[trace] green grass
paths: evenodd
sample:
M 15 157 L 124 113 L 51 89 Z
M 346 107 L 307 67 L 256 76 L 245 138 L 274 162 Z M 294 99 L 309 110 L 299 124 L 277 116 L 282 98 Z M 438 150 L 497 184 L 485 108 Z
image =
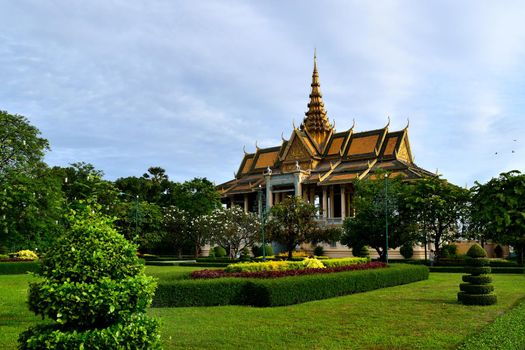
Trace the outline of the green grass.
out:
M 494 275 L 494 283 L 498 297 L 498 304 L 491 306 L 462 306 L 455 301 L 462 274 L 438 273 L 430 275 L 430 280 L 357 294 L 284 307 L 264 308 L 238 306 L 150 309 L 149 313 L 160 318 L 162 322 L 162 336 L 165 349 L 235 349 L 239 348 L 268 349 L 434 349 L 454 349 L 470 335 L 479 332 L 497 317 L 510 309 L 525 297 L 525 275 Z M 25 302 L 27 286 L 30 277 L 26 275 L 0 276 L 0 349 L 15 349 L 18 333 L 39 320 L 28 311 Z M 148 267 L 147 272 L 162 278 L 171 274 L 177 278 L 183 277 L 192 268 L 174 267 Z

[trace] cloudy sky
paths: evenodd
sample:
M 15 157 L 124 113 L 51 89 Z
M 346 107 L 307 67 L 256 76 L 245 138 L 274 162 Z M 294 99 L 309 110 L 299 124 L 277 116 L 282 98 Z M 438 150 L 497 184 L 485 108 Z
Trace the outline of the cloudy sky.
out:
M 500 172 L 513 169 L 525 170 L 525 90 L 525 3 L 521 1 L 188 1 L 134 0 L 64 1 L 17 0 L 0 2 L 0 109 L 27 116 L 53 146 L 46 159 L 52 166 L 81 161 L 89 162 L 105 172 L 107 179 L 141 175 L 150 166 L 163 166 L 172 180 L 180 181 L 204 176 L 218 183 L 231 179 L 243 155 L 243 145 L 252 153 L 256 139 L 260 146 L 279 145 L 281 132 L 288 138 L 294 120 L 298 124 L 304 116 L 310 88 L 313 50 L 316 46 L 321 85 L 329 117 L 336 120 L 337 131 L 348 129 L 355 117 L 357 131 L 382 128 L 391 116 L 391 130 L 402 129 L 410 118 L 409 136 L 417 165 L 432 171 L 437 170 L 458 186 L 486 180 Z

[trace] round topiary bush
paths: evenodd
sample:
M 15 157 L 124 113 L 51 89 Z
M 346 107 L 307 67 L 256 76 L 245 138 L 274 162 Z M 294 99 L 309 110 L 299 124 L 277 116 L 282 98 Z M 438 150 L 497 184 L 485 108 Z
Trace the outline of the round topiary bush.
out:
M 471 275 L 465 275 L 461 278 L 465 283 L 460 283 L 460 291 L 457 295 L 458 301 L 465 305 L 491 305 L 497 303 L 497 296 L 493 293 L 494 287 L 490 283 L 492 282 L 492 278 L 488 275 L 491 271 L 490 266 L 487 266 L 489 261 L 486 257 L 486 252 L 479 244 L 474 244 L 467 252 L 468 257 L 465 261 L 466 265 L 464 271 Z
M 112 227 L 112 219 L 97 213 L 90 205 L 85 208 L 74 213 L 69 217 L 70 229 L 58 239 L 42 260 L 41 273 L 43 281 L 30 284 L 28 305 L 31 311 L 40 316 L 50 318 L 54 323 L 32 327 L 22 333 L 19 338 L 19 349 L 114 349 L 129 348 L 131 343 L 134 349 L 160 349 L 159 325 L 157 321 L 146 316 L 146 309 L 151 302 L 155 289 L 154 278 L 145 276 L 144 267 L 139 261 L 136 255 L 136 246 L 128 241 Z
M 215 257 L 222 258 L 222 257 L 226 257 L 227 255 L 226 249 L 220 246 L 216 246 L 215 248 L 214 246 Z
M 401 255 L 406 259 L 410 259 L 413 255 L 413 247 L 411 243 L 408 243 L 401 246 L 400 251 Z
M 369 257 L 369 251 L 367 246 L 357 246 L 352 248 L 352 255 L 355 257 Z
M 467 252 L 466 256 L 473 258 L 486 258 L 487 256 L 487 254 L 484 248 L 482 248 L 479 244 L 475 243 L 477 244 L 472 245 Z

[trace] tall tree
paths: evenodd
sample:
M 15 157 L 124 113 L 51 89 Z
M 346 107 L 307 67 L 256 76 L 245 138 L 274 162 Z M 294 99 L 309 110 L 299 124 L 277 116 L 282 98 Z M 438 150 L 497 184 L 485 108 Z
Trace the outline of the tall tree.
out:
M 485 184 L 481 184 L 477 182 L 473 188 L 472 211 L 473 229 L 481 233 L 483 238 L 492 240 L 513 246 L 518 252 L 518 259 L 519 263 L 523 264 L 523 260 L 525 244 L 525 175 L 516 170 L 500 174 L 500 176 L 492 179 Z
M 86 200 L 93 200 L 101 205 L 105 214 L 114 215 L 115 207 L 119 200 L 118 195 L 118 191 L 112 182 L 103 179 L 104 174 L 103 171 L 96 169 L 92 164 L 83 162 L 76 162 L 67 167 L 53 167 L 52 170 L 56 176 L 61 177 L 62 186 L 62 190 L 64 194 L 67 206 L 73 209 L 85 205 Z
M 236 258 L 244 248 L 251 247 L 258 239 L 260 235 L 260 224 L 258 216 L 254 213 L 245 213 L 243 209 L 237 206 L 230 208 L 226 208 L 216 209 L 208 216 L 211 222 L 212 238 L 213 242 L 225 247 L 229 247 L 230 258 Z
M 170 203 L 187 212 L 192 217 L 197 217 L 203 215 L 210 214 L 215 209 L 221 207 L 220 196 L 213 183 L 205 178 L 195 178 L 180 184 L 176 184 L 170 193 L 171 196 Z
M 301 197 L 293 196 L 287 198 L 280 203 L 272 207 L 269 214 L 268 220 L 265 226 L 268 239 L 282 244 L 286 247 L 288 254 L 288 259 L 292 258 L 292 253 L 296 246 L 306 242 L 316 241 L 320 233 L 320 228 L 315 220 L 316 210 L 315 206 L 306 202 Z
M 40 132 L 36 127 L 32 126 L 24 116 L 10 114 L 5 111 L 0 111 L 0 181 L 7 173 L 12 171 L 19 172 L 28 172 L 37 163 L 41 163 L 45 153 L 49 148 L 48 141 L 40 136 Z
M 44 247 L 61 230 L 58 224 L 61 214 L 61 197 L 60 186 L 43 161 L 43 156 L 49 148 L 48 141 L 40 136 L 40 131 L 35 127 L 23 116 L 10 114 L 4 111 L 0 111 L 0 244 L 1 250 L 10 249 Z
M 354 217 L 349 217 L 344 221 L 341 242 L 350 247 L 361 247 L 366 245 L 375 249 L 381 260 L 386 260 L 386 248 L 387 244 L 386 231 L 388 222 L 388 249 L 394 249 L 413 240 L 417 225 L 411 219 L 406 208 L 404 200 L 408 185 L 399 178 L 385 177 L 385 172 L 379 172 L 376 178 L 385 180 L 375 180 L 365 179 L 356 183 L 354 202 L 356 213 Z
M 422 237 L 421 235 L 418 240 L 425 243 L 428 241 L 434 243 L 436 256 L 439 256 L 441 247 L 444 241 L 453 241 L 465 234 L 465 223 L 468 218 L 468 212 L 470 197 L 470 192 L 466 189 L 454 185 L 436 176 L 437 177 L 426 177 L 413 183 L 406 199 L 407 205 L 411 211 L 413 217 L 421 228 Z

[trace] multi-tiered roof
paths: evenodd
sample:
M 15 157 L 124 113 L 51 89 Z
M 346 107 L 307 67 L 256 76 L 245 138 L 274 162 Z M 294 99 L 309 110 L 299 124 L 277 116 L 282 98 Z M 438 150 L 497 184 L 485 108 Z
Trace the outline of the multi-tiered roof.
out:
M 374 178 L 376 169 L 388 170 L 393 176 L 401 176 L 407 179 L 415 179 L 431 173 L 415 165 L 411 151 L 408 135 L 408 124 L 404 129 L 397 131 L 389 131 L 389 123 L 383 128 L 361 132 L 354 132 L 355 122 L 350 129 L 337 133 L 333 125 L 329 122 L 322 97 L 316 59 L 314 54 L 314 68 L 312 76 L 310 99 L 305 117 L 299 128 L 295 127 L 288 141 L 283 139 L 281 145 L 268 148 L 257 148 L 255 153 L 245 153 L 234 179 L 218 186 L 221 193 L 226 196 L 256 191 L 265 186 L 264 174 L 270 170 L 272 175 L 296 171 L 298 167 L 310 174 L 303 180 L 304 184 L 328 185 L 350 183 L 366 177 Z

